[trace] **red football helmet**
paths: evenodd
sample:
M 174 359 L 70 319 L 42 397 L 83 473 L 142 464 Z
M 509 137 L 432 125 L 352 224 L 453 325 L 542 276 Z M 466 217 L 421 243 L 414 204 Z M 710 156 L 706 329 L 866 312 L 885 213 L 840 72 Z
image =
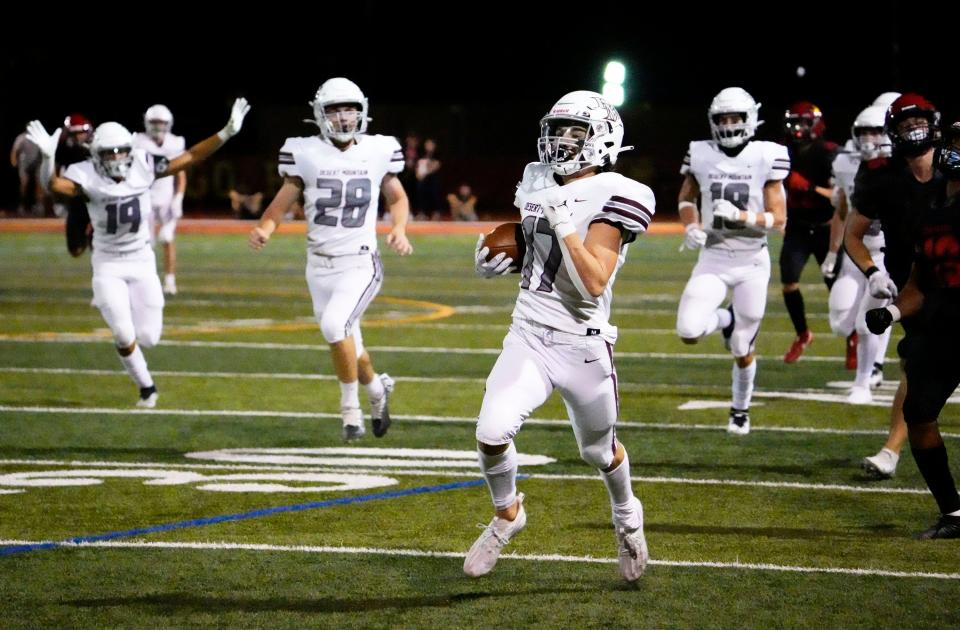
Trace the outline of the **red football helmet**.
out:
M 820 108 L 812 103 L 805 101 L 793 103 L 786 111 L 784 117 L 784 124 L 787 135 L 791 140 L 803 142 L 820 138 L 825 130 L 825 125 Z
M 915 93 L 905 93 L 891 103 L 886 115 L 885 130 L 896 150 L 908 156 L 922 154 L 940 140 L 940 113 L 932 103 L 924 97 Z
M 65 118 L 63 126 L 66 132 L 75 134 L 93 131 L 93 126 L 90 120 L 80 113 L 72 113 Z

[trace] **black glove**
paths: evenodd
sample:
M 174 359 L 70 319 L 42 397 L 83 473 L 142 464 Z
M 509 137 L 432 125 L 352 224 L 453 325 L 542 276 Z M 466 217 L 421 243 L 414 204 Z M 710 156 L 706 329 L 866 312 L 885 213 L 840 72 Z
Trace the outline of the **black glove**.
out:
M 865 317 L 867 327 L 871 333 L 878 335 L 882 334 L 893 322 L 893 314 L 885 307 L 872 309 L 866 312 Z

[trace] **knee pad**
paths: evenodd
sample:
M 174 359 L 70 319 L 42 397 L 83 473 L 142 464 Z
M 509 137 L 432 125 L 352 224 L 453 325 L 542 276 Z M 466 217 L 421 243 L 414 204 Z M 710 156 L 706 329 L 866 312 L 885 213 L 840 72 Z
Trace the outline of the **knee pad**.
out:
M 609 439 L 605 439 L 600 442 L 588 445 L 582 445 L 580 448 L 580 453 L 582 460 L 595 468 L 602 470 L 607 468 L 612 464 L 614 456 L 614 452 Z
M 175 238 L 176 221 L 170 221 L 163 224 L 157 234 L 157 240 L 161 243 L 165 244 L 172 243 Z
M 689 339 L 697 339 L 703 336 L 706 327 L 701 316 L 688 313 L 684 314 L 680 313 L 677 318 L 676 330 L 679 337 Z
M 323 314 L 318 316 L 321 332 L 326 342 L 330 344 L 339 342 L 344 340 L 347 336 L 346 327 L 346 321 L 334 315 L 328 311 Z
M 479 416 L 475 436 L 478 442 L 492 446 L 510 443 L 516 435 L 516 431 L 513 427 L 522 423 L 504 420 L 512 420 L 510 411 L 503 408 L 493 408 L 487 413 Z
M 113 333 L 115 345 L 118 347 L 128 347 L 136 341 L 137 341 L 136 335 L 133 327 L 122 326 L 117 329 L 112 331 Z
M 143 348 L 152 348 L 159 342 L 161 334 L 160 330 L 154 331 L 138 331 L 136 338 L 137 343 Z
M 849 314 L 847 310 L 839 311 L 831 310 L 829 313 L 829 322 L 831 330 L 835 335 L 842 337 L 848 337 L 852 332 L 852 330 L 847 330 Z

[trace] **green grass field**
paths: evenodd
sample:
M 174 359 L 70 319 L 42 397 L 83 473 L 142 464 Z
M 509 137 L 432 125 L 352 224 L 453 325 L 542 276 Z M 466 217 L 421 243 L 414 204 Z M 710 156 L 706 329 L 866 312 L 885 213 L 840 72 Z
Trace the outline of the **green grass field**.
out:
M 122 371 L 98 311 L 90 307 L 90 259 L 70 260 L 58 235 L 0 235 L 0 627 L 525 627 L 956 627 L 960 622 L 960 545 L 955 541 L 918 542 L 911 537 L 936 519 L 937 509 L 907 451 L 893 480 L 872 482 L 859 471 L 859 461 L 883 445 L 889 410 L 884 404 L 856 407 L 844 404 L 843 340 L 830 335 L 825 292 L 814 264 L 806 269 L 804 293 L 816 340 L 799 363 L 786 366 L 780 358 L 794 336 L 774 280 L 758 345 L 759 368 L 751 435 L 738 439 L 725 434 L 731 364 L 718 336 L 686 347 L 674 335 L 676 304 L 695 258 L 677 252 L 680 236 L 647 237 L 634 247 L 616 285 L 613 320 L 622 330 L 616 349 L 622 401 L 620 438 L 630 451 L 635 491 L 644 503 L 652 566 L 635 587 L 618 577 L 607 495 L 595 472 L 581 462 L 560 399 L 554 396 L 522 430 L 516 445 L 531 461 L 521 468 L 529 522 L 490 577 L 473 580 L 462 575 L 462 556 L 493 512 L 475 462 L 473 433 L 485 380 L 508 326 L 517 278 L 483 281 L 472 275 L 473 236 L 416 236 L 414 256 L 404 259 L 385 252 L 386 283 L 365 319 L 364 338 L 377 367 L 398 379 L 391 409 L 396 421 L 385 439 L 367 437 L 346 451 L 340 439 L 339 393 L 304 283 L 303 236 L 277 236 L 260 255 L 247 250 L 244 236 L 179 236 L 180 294 L 167 300 L 163 342 L 145 353 L 162 396 L 152 413 L 134 409 L 138 391 Z M 955 473 L 960 476 L 957 406 L 948 404 L 942 421 Z M 887 361 L 887 384 L 898 379 L 897 361 Z M 83 545 L 40 545 L 91 536 Z

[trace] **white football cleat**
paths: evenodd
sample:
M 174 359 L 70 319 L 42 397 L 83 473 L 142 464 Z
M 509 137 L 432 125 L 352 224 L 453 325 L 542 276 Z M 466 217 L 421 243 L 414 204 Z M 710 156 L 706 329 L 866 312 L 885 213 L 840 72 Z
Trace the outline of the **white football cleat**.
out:
M 861 405 L 865 405 L 872 402 L 872 394 L 869 386 L 866 387 L 854 385 L 849 392 L 846 400 L 848 404 Z
M 150 409 L 155 408 L 158 398 L 158 393 L 155 386 L 140 389 L 140 397 L 136 404 L 137 407 Z
M 618 557 L 621 576 L 628 582 L 634 582 L 643 575 L 649 558 L 648 548 L 643 531 L 643 509 L 639 499 L 635 499 L 640 518 L 640 527 L 630 530 L 620 527 L 616 527 L 616 536 L 618 548 Z
M 465 574 L 472 577 L 480 577 L 490 572 L 496 564 L 502 549 L 510 540 L 515 535 L 525 527 L 527 518 L 523 505 L 524 493 L 517 493 L 519 509 L 515 519 L 510 521 L 495 516 L 488 526 L 478 525 L 485 529 L 471 547 L 466 556 L 463 568 Z
M 747 410 L 738 410 L 731 408 L 728 421 L 727 432 L 734 435 L 747 435 L 750 431 L 750 418 Z
M 899 459 L 899 455 L 886 448 L 884 448 L 874 456 L 864 458 L 861 463 L 862 469 L 868 474 L 879 479 L 886 479 L 894 476 Z
M 883 373 L 882 366 L 878 364 L 874 364 L 871 374 L 869 378 L 869 387 L 873 389 L 879 388 L 883 381 Z
M 395 381 L 387 373 L 383 373 L 377 376 L 382 382 L 384 389 L 384 394 L 378 401 L 371 400 L 371 415 L 374 435 L 379 438 L 385 435 L 391 423 L 388 404 L 390 396 L 395 386 Z
M 342 422 L 342 439 L 347 442 L 359 439 L 365 435 L 365 429 L 362 414 L 359 408 L 351 408 L 346 407 L 341 408 Z

